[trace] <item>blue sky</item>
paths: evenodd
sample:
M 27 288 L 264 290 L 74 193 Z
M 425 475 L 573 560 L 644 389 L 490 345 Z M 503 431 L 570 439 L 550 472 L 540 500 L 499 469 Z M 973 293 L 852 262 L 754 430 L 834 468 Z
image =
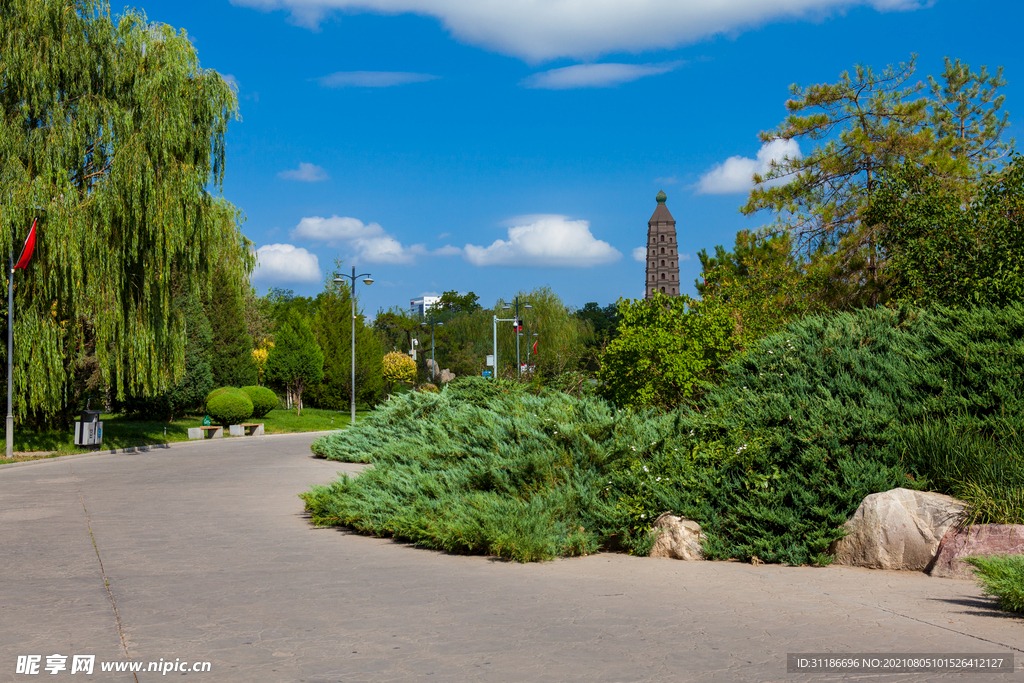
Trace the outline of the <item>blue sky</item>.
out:
M 789 84 L 832 82 L 858 62 L 880 69 L 918 54 L 918 77 L 941 73 L 943 56 L 959 58 L 974 67 L 1004 65 L 1006 104 L 1013 118 L 1008 136 L 1024 142 L 1024 51 L 1018 47 L 1024 12 L 1013 0 L 868 0 L 857 2 L 830 0 L 509 0 L 212 0 L 200 3 L 152 1 L 138 6 L 150 19 L 188 30 L 204 67 L 215 69 L 238 86 L 241 119 L 229 127 L 224 195 L 248 216 L 243 230 L 261 251 L 254 284 L 261 292 L 274 285 L 314 296 L 336 258 L 374 276 L 375 284 L 358 292 L 368 314 L 444 290 L 475 291 L 486 304 L 546 284 L 572 306 L 643 296 L 644 265 L 632 252 L 643 244 L 656 193 L 663 188 L 677 224 L 684 292 L 699 272 L 698 249 L 732 244 L 736 231 L 771 222 L 768 214 L 745 218 L 737 210 L 746 197 L 746 175 L 775 150 L 762 150 L 757 134 L 783 121 Z

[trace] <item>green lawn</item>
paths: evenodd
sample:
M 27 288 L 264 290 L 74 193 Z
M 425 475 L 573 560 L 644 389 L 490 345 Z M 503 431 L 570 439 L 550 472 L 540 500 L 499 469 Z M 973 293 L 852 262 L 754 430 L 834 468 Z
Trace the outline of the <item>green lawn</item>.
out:
M 154 420 L 140 420 L 112 414 L 103 414 L 100 419 L 104 422 L 103 450 L 186 441 L 188 428 L 202 425 L 202 415 L 188 416 L 169 422 Z M 16 425 L 14 446 L 15 458 L 10 460 L 0 456 L 0 464 L 85 452 L 89 450 L 73 446 L 73 427 L 68 430 L 19 430 Z M 343 428 L 348 426 L 350 419 L 348 410 L 343 412 L 311 408 L 304 408 L 300 417 L 296 417 L 295 410 L 274 410 L 259 421 L 264 423 L 266 434 L 318 431 Z M 357 419 L 370 413 L 366 410 L 357 410 Z M 0 427 L 0 444 L 5 440 L 4 430 Z M 225 429 L 225 438 L 229 438 Z

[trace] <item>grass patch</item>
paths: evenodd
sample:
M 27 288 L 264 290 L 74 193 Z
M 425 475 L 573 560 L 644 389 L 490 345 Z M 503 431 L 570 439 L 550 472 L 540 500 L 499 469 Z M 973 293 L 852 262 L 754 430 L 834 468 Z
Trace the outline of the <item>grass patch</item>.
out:
M 187 428 L 201 426 L 203 415 L 187 416 L 171 421 L 137 419 L 117 414 L 103 414 L 100 418 L 104 424 L 103 442 L 101 450 L 119 449 L 140 446 L 149 446 L 188 440 Z M 89 452 L 89 449 L 77 447 L 73 444 L 73 427 L 68 430 L 47 429 L 39 430 L 20 429 L 15 425 L 15 459 L 0 458 L 0 464 Z M 349 426 L 350 416 L 348 411 L 343 412 L 305 407 L 298 418 L 293 410 L 274 409 L 263 418 L 255 421 L 264 422 L 266 434 L 276 434 L 343 429 Z M 371 412 L 357 410 L 357 422 Z M 0 444 L 5 438 L 4 430 L 0 429 Z
M 916 472 L 923 478 L 922 485 L 965 501 L 968 505 L 963 522 L 969 524 L 1024 524 L 1024 439 L 1020 434 L 1020 417 L 1014 417 L 985 430 L 953 420 L 909 425 L 898 436 L 896 446 L 908 468 Z
M 991 556 L 965 558 L 965 561 L 975 567 L 977 577 L 985 594 L 990 595 L 999 599 L 1001 610 L 1020 613 L 1024 612 L 1024 556 L 1003 556 L 995 555 Z

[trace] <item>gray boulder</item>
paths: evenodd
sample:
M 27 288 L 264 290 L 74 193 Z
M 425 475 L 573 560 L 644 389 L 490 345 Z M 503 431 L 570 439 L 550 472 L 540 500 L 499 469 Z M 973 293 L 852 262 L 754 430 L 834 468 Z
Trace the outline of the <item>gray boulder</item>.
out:
M 961 516 L 965 507 L 963 503 L 947 495 L 898 488 L 892 490 L 867 496 L 844 527 L 849 532 L 846 537 L 834 543 L 830 549 L 835 556 L 835 564 L 894 570 L 925 570 L 935 556 L 942 538 Z
M 667 512 L 659 516 L 654 522 L 653 528 L 658 535 L 650 553 L 650 557 L 659 557 L 672 558 L 691 561 L 704 559 L 701 545 L 703 537 L 700 525 L 694 521 L 679 517 Z

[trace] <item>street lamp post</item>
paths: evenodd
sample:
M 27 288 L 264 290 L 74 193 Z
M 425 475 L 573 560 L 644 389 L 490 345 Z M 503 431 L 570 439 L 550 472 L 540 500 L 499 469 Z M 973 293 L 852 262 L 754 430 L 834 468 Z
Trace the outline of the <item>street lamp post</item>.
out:
M 355 282 L 357 278 L 363 278 L 364 284 L 370 285 L 374 282 L 369 273 L 356 275 L 354 266 L 352 266 L 352 275 L 342 274 L 338 274 L 333 281 L 340 285 L 344 283 L 344 278 L 349 278 L 351 282 L 351 298 L 350 302 L 351 312 L 351 416 L 350 426 L 356 423 L 355 380 L 355 331 L 356 309 Z
M 508 304 L 503 305 L 503 310 L 508 310 L 515 307 L 515 317 L 514 319 L 516 328 L 517 366 L 517 372 L 520 377 L 522 373 L 522 368 L 520 358 L 519 326 L 521 322 L 519 314 L 519 309 L 521 305 L 524 310 L 532 309 L 532 305 L 527 302 L 521 302 L 517 294 L 512 305 Z
M 435 359 L 434 330 L 434 326 L 443 326 L 443 322 L 436 321 L 436 320 L 432 315 L 427 322 L 420 323 L 421 326 L 425 326 L 429 325 L 431 330 L 431 348 L 432 374 L 436 369 L 437 367 Z

